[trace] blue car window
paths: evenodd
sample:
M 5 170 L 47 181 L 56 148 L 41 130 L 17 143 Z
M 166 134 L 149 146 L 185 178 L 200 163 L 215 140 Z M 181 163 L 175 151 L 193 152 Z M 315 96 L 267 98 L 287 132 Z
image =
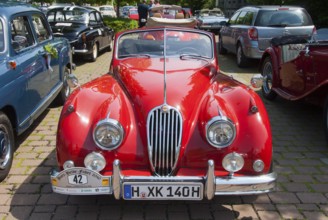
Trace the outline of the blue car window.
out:
M 37 38 L 38 42 L 42 42 L 50 38 L 50 34 L 48 29 L 45 27 L 47 27 L 45 21 L 42 16 L 38 15 L 34 15 L 32 16 L 34 29 L 37 35 Z
M 31 29 L 29 25 L 27 17 L 23 16 L 21 16 L 14 18 L 11 22 L 11 35 L 12 35 L 11 39 L 11 43 L 15 51 L 17 52 L 34 44 L 34 39 L 32 33 L 31 34 Z

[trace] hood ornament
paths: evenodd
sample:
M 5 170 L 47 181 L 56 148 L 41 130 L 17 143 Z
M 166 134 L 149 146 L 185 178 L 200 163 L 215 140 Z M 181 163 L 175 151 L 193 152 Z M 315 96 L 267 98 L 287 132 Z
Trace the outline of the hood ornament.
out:
M 162 104 L 161 111 L 164 113 L 168 113 L 169 109 L 169 106 L 165 104 L 163 106 Z

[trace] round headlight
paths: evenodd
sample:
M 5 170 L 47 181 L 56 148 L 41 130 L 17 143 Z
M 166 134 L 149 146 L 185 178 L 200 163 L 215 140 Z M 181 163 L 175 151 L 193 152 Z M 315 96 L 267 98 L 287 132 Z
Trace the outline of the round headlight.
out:
M 107 120 L 100 121 L 97 125 L 94 130 L 93 135 L 94 140 L 98 147 L 99 147 L 106 150 L 112 150 L 118 147 L 121 143 L 123 139 L 124 131 L 123 133 L 123 128 L 119 122 L 115 120 L 111 119 L 105 119 Z
M 100 171 L 104 169 L 106 165 L 106 161 L 104 157 L 100 153 L 92 152 L 85 157 L 84 162 L 85 167 L 92 170 L 100 172 L 98 171 Z
M 231 173 L 236 172 L 242 169 L 244 165 L 244 161 L 243 157 L 239 154 L 234 152 L 233 153 L 227 154 L 224 158 L 222 162 L 223 168 L 229 172 Z
M 215 147 L 220 148 L 226 147 L 232 143 L 235 138 L 236 133 L 234 124 L 229 120 L 223 117 L 216 117 L 209 121 L 207 125 L 206 136 L 208 141 L 211 145 Z

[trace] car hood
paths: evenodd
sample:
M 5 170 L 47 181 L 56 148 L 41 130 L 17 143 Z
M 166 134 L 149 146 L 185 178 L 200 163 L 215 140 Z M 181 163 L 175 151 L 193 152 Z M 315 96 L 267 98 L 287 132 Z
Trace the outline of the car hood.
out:
M 53 32 L 55 36 L 62 36 L 69 39 L 71 41 L 75 39 L 79 34 L 89 29 L 86 24 L 82 23 L 70 22 L 59 22 L 51 24 L 52 32 Z
M 152 59 L 126 59 L 125 61 L 121 62 L 118 68 L 120 72 L 118 75 L 126 92 L 131 99 L 136 109 L 140 110 L 140 114 L 144 114 L 143 118 L 146 119 L 146 115 L 154 108 L 161 105 L 166 104 L 174 107 L 180 109 L 183 114 L 186 118 L 189 118 L 193 111 L 195 103 L 200 103 L 211 84 L 210 82 L 216 70 L 213 65 L 206 61 L 193 59 L 189 60 L 180 60 L 180 58 L 166 58 L 166 77 L 163 70 L 164 68 L 164 58 Z

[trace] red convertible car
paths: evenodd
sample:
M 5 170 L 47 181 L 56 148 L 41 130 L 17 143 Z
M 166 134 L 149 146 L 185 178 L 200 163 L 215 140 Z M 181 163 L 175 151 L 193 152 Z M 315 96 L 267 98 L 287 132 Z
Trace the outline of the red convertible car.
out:
M 302 36 L 285 36 L 273 38 L 271 42 L 272 46 L 266 49 L 260 63 L 260 67 L 261 75 L 254 76 L 252 80 L 253 87 L 262 87 L 262 93 L 264 97 L 269 100 L 275 99 L 277 95 L 288 100 L 305 100 L 312 103 L 324 106 L 324 123 L 326 135 L 328 139 L 328 73 L 327 69 L 328 53 L 328 39 L 322 39 L 322 36 L 314 34 L 313 40 L 309 41 Z
M 58 168 L 51 173 L 52 191 L 63 194 L 87 195 L 94 194 L 112 194 L 116 199 L 137 200 L 194 200 L 211 199 L 216 195 L 240 195 L 265 193 L 271 191 L 275 187 L 276 174 L 273 170 L 272 153 L 272 139 L 268 115 L 260 98 L 253 90 L 233 79 L 219 72 L 218 60 L 214 35 L 208 32 L 189 28 L 165 26 L 161 27 L 150 27 L 122 32 L 116 35 L 112 60 L 108 73 L 82 86 L 78 85 L 76 77 L 70 75 L 68 84 L 77 86 L 63 107 L 58 127 L 57 140 L 57 150 Z M 163 37 L 146 37 L 151 35 Z

